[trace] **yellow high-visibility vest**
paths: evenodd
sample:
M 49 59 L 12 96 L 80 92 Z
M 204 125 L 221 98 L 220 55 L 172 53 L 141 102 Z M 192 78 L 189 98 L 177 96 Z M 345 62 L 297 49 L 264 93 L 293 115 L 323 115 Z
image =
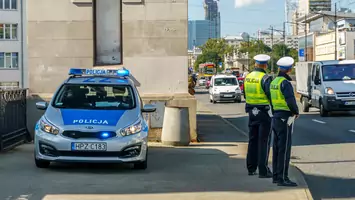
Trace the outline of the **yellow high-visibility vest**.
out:
M 288 81 L 287 80 L 286 78 L 282 77 L 278 76 L 280 77 L 276 77 L 272 82 L 270 86 L 271 100 L 273 108 L 276 112 L 277 110 L 281 111 L 290 111 L 284 96 L 281 91 L 281 85 L 284 80 Z
M 254 71 L 252 72 L 246 76 L 244 84 L 244 89 L 246 98 L 246 102 L 247 104 L 256 105 L 269 105 L 270 103 L 262 87 L 261 81 L 265 74 L 264 72 Z

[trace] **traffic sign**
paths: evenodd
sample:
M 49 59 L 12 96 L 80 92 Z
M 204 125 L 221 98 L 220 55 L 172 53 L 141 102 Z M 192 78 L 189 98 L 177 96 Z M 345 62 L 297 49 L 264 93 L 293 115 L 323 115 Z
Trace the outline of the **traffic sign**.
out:
M 304 52 L 305 54 L 304 50 L 305 49 L 299 49 L 299 57 L 304 57 Z

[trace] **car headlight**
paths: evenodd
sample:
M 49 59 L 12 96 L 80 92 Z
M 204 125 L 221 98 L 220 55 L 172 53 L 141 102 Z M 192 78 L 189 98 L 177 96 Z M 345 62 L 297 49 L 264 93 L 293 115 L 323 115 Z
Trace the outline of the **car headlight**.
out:
M 59 134 L 59 128 L 56 127 L 48 122 L 43 118 L 41 118 L 39 122 L 39 126 L 41 130 L 47 133 L 53 134 L 55 135 Z
M 334 95 L 335 94 L 334 90 L 330 87 L 326 87 L 325 89 L 325 93 L 329 95 Z
M 135 134 L 141 132 L 142 128 L 143 124 L 142 126 L 142 122 L 143 121 L 139 120 L 138 121 L 131 125 L 127 127 L 120 130 L 120 134 L 123 136 L 127 136 Z

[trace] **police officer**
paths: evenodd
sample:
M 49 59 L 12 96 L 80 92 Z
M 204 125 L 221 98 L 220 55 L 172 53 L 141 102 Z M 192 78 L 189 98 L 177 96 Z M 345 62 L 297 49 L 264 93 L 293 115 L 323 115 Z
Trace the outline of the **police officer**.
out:
M 268 112 L 271 109 L 270 104 L 270 93 L 269 91 L 272 78 L 267 75 L 265 70 L 268 66 L 267 64 L 270 59 L 270 56 L 261 54 L 254 57 L 255 61 L 255 70 L 246 76 L 244 84 L 244 96 L 246 100 L 246 111 L 249 115 L 249 140 L 247 158 L 247 167 L 249 175 L 256 175 L 256 170 L 259 169 L 259 178 L 271 178 L 272 174 L 268 166 L 269 148 L 269 139 L 271 127 L 271 119 Z
M 271 98 L 271 102 L 274 110 L 272 124 L 272 130 L 274 131 L 273 152 L 273 183 L 277 183 L 279 187 L 280 186 L 297 186 L 296 183 L 291 181 L 288 177 L 288 172 L 291 152 L 292 140 L 293 122 L 291 125 L 292 119 L 292 115 L 295 119 L 299 117 L 299 112 L 294 93 L 293 87 L 290 81 L 292 80 L 288 74 L 292 71 L 292 66 L 295 60 L 290 57 L 283 57 L 276 63 L 279 67 L 279 73 L 277 77 L 272 81 L 270 88 Z

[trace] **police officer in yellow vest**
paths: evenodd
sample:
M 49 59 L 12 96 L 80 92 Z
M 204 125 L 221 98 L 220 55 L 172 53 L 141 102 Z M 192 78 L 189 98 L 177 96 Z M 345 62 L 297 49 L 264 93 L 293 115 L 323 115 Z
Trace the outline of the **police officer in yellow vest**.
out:
M 295 60 L 290 57 L 283 57 L 276 63 L 279 67 L 279 73 L 277 77 L 273 80 L 270 87 L 271 97 L 271 102 L 274 110 L 272 122 L 272 129 L 274 133 L 273 148 L 273 183 L 277 183 L 279 187 L 280 186 L 286 186 L 293 187 L 298 185 L 291 181 L 288 177 L 288 172 L 291 153 L 292 140 L 293 122 L 294 119 L 298 118 L 299 112 L 294 93 L 293 87 L 290 81 L 292 80 L 288 74 L 292 71 L 292 66 Z
M 270 103 L 270 93 L 269 91 L 272 78 L 266 74 L 266 70 L 270 56 L 261 54 L 254 57 L 255 61 L 255 70 L 246 76 L 244 84 L 244 96 L 246 100 L 246 111 L 249 115 L 249 140 L 247 158 L 247 167 L 249 175 L 256 175 L 257 168 L 259 172 L 259 178 L 271 178 L 272 174 L 268 166 L 269 148 L 270 150 L 269 142 L 271 126 L 271 118 L 268 112 L 271 108 Z

